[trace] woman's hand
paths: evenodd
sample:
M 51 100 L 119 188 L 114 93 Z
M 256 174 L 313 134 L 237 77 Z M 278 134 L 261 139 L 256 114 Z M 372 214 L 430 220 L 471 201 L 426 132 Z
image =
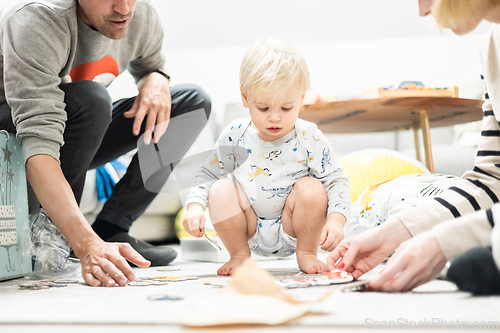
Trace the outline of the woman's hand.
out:
M 369 288 L 385 291 L 408 291 L 435 278 L 445 265 L 447 261 L 439 244 L 432 230 L 429 230 L 409 240 L 402 243 L 390 259 L 381 273 L 369 284 Z
M 398 218 L 392 218 L 381 226 L 373 228 L 364 232 L 359 235 L 345 239 L 334 249 L 327 259 L 327 265 L 330 270 L 337 269 L 345 270 L 349 273 L 356 279 L 367 272 L 371 270 L 379 264 L 398 247 L 401 242 L 410 238 L 412 236 Z

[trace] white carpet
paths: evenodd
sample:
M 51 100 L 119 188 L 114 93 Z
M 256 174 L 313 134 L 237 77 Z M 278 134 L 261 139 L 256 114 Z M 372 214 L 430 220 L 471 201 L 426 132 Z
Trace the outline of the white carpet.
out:
M 204 281 L 225 280 L 229 278 L 216 276 L 216 270 L 222 264 L 218 263 L 187 262 L 178 258 L 171 266 L 182 269 L 178 271 L 160 272 L 156 268 L 136 269 L 137 277 L 166 275 L 175 276 L 200 276 L 200 280 L 173 282 L 163 286 L 130 286 L 119 288 L 94 288 L 81 284 L 43 290 L 19 290 L 20 279 L 0 283 L 0 332 L 19 331 L 23 329 L 54 332 L 70 327 L 72 332 L 79 327 L 91 330 L 116 328 L 121 330 L 120 325 L 128 324 L 141 332 L 145 330 L 153 332 L 160 328 L 167 327 L 172 333 L 183 329 L 176 322 L 176 312 L 183 307 L 187 307 L 201 298 L 218 291 L 218 288 L 204 285 Z M 289 325 L 278 328 L 254 328 L 262 331 L 286 328 L 287 332 L 295 331 L 290 328 L 313 328 L 319 331 L 335 327 L 347 329 L 382 328 L 383 320 L 388 325 L 401 328 L 412 328 L 416 325 L 422 325 L 426 328 L 452 328 L 456 325 L 467 325 L 468 329 L 495 321 L 500 329 L 500 297 L 473 297 L 466 293 L 458 292 L 452 283 L 435 280 L 409 293 L 378 293 L 340 292 L 337 287 L 314 287 L 289 290 L 292 296 L 302 300 L 310 300 L 318 298 L 328 291 L 334 289 L 338 290 L 320 305 L 322 310 L 327 310 L 331 314 L 318 316 L 307 316 Z M 274 276 L 285 276 L 304 275 L 296 267 L 295 260 L 258 261 L 258 265 L 269 270 Z M 165 294 L 184 297 L 183 301 L 149 301 L 146 296 L 154 294 Z

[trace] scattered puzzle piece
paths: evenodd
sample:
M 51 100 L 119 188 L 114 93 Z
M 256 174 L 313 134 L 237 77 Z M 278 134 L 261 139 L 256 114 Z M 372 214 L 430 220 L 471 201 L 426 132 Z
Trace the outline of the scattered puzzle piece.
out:
M 40 282 L 26 283 L 20 284 L 18 285 L 20 290 L 35 290 L 48 289 L 54 287 L 65 287 L 68 285 L 66 284 L 60 283 L 56 283 L 52 281 L 45 280 Z
M 183 300 L 185 298 L 178 296 L 172 296 L 164 294 L 159 294 L 155 295 L 151 295 L 147 297 L 149 301 L 150 300 L 153 301 L 170 300 L 175 301 L 179 300 Z
M 176 271 L 180 270 L 180 268 L 168 267 L 160 267 L 162 268 L 158 268 L 157 271 Z
M 208 285 L 218 287 L 225 287 L 227 283 L 227 281 L 206 281 L 205 280 L 204 285 Z
M 138 282 L 135 281 L 127 283 L 128 286 L 146 286 L 151 285 L 150 283 L 142 282 Z

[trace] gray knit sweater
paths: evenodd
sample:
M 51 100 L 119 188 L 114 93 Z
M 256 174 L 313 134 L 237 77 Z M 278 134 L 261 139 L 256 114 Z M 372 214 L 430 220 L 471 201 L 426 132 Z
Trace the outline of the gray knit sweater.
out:
M 100 81 L 105 85 L 110 83 L 115 76 L 127 69 L 137 80 L 157 68 L 162 68 L 164 61 L 161 52 L 163 33 L 159 17 L 150 0 L 138 0 L 128 32 L 124 38 L 117 40 L 109 39 L 86 25 L 76 14 L 76 0 L 38 0 L 16 2 L 4 6 L 0 13 L 0 103 L 7 101 L 12 109 L 13 122 L 17 130 L 17 136 L 22 145 L 25 161 L 33 155 L 46 154 L 58 160 L 60 147 L 64 144 L 63 138 L 66 116 L 63 91 L 58 87 L 62 83 L 86 79 Z

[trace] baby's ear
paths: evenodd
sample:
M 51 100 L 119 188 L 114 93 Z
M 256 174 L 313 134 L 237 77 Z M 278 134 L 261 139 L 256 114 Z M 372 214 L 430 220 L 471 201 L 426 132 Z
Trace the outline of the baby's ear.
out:
M 304 92 L 301 98 L 300 106 L 301 108 L 304 104 L 305 97 L 306 93 Z
M 241 97 L 242 99 L 242 103 L 245 108 L 248 108 L 248 100 L 246 95 L 243 90 L 243 88 L 244 87 L 240 86 Z

